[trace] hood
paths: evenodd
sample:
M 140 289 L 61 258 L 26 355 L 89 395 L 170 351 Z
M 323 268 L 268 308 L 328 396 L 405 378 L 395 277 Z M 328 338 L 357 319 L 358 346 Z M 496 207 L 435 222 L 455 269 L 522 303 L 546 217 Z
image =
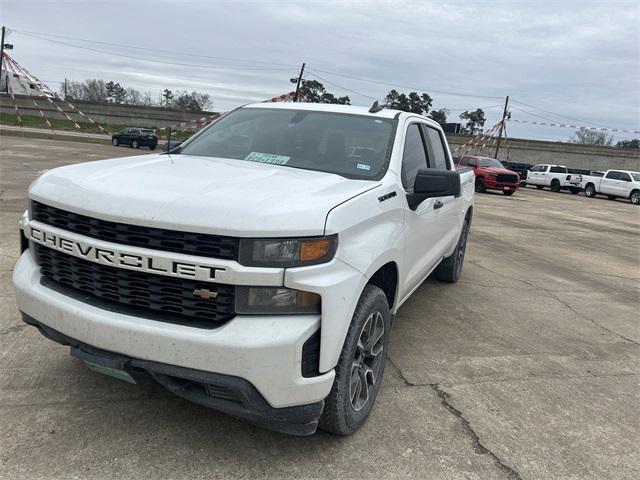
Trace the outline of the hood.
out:
M 289 236 L 320 235 L 324 233 L 326 216 L 334 206 L 377 186 L 378 182 L 347 179 L 339 175 L 230 159 L 181 155 L 164 155 L 156 154 L 85 163 L 61 167 L 47 172 L 33 182 L 29 190 L 30 199 L 85 215 L 111 221 L 163 228 L 233 236 Z
M 488 173 L 505 174 L 509 174 L 518 175 L 517 172 L 512 171 L 505 168 L 489 167 L 480 167 L 478 168 Z

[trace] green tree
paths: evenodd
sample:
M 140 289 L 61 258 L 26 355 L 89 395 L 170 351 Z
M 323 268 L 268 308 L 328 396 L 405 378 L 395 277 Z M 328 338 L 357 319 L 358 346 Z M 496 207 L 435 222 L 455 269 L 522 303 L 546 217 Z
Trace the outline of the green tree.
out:
M 473 135 L 481 132 L 486 120 L 484 111 L 481 109 L 477 109 L 474 111 L 466 111 L 460 114 L 459 118 L 463 120 L 468 120 L 464 128 L 465 132 Z
M 640 139 L 635 138 L 637 139 L 627 140 L 622 140 L 617 142 L 615 146 L 618 148 L 632 149 L 636 149 L 640 148 Z
M 431 107 L 433 100 L 427 93 L 418 94 L 417 92 L 411 92 L 407 95 L 399 92 L 394 89 L 389 91 L 385 99 L 385 106 L 388 108 L 426 115 Z
M 302 80 L 299 92 L 303 95 L 307 102 L 320 103 L 343 104 L 350 105 L 350 99 L 348 96 L 338 97 L 329 92 L 327 92 L 324 86 L 321 82 L 314 80 Z
M 165 89 L 164 89 L 162 93 L 162 97 L 164 100 L 164 106 L 168 108 L 171 104 L 171 102 L 174 96 L 171 90 Z
M 444 108 L 437 110 L 433 110 L 429 113 L 429 117 L 441 125 L 447 122 L 447 116 L 449 112 L 449 110 L 445 108 Z

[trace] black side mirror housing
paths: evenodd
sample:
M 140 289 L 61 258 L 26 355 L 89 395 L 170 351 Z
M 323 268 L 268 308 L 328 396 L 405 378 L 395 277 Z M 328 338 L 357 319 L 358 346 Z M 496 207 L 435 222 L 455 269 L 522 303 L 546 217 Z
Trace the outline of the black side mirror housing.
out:
M 425 168 L 418 170 L 414 185 L 413 192 L 406 194 L 410 209 L 415 210 L 420 203 L 429 198 L 438 197 L 455 196 L 459 196 L 461 192 L 460 174 L 456 171 Z

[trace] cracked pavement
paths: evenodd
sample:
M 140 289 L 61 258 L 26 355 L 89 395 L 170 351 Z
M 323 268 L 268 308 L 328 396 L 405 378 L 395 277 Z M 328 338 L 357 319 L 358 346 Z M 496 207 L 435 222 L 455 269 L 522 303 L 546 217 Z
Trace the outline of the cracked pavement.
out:
M 26 187 L 43 170 L 67 163 L 149 152 L 72 142 L 0 137 L 0 478 L 329 478 L 502 479 L 640 479 L 640 384 L 640 209 L 626 202 L 526 189 L 508 198 L 500 194 L 478 195 L 462 280 L 453 286 L 428 279 L 400 310 L 396 318 L 386 372 L 377 404 L 365 428 L 348 438 L 338 438 L 322 433 L 300 439 L 272 433 L 177 398 L 152 382 L 134 386 L 90 372 L 63 347 L 53 343 L 20 322 L 9 279 L 18 250 L 17 221 L 26 204 Z

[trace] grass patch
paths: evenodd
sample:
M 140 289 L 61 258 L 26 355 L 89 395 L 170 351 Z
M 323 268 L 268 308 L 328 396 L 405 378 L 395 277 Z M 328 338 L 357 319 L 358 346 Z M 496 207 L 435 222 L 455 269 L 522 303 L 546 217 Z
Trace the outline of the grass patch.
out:
M 103 133 L 97 126 L 89 122 L 84 122 L 78 121 L 77 123 L 81 128 L 77 130 L 72 121 L 52 118 L 48 118 L 49 122 L 51 123 L 55 130 L 66 131 L 71 131 L 89 133 Z M 154 126 L 127 125 L 104 123 L 99 123 L 103 128 L 109 132 L 114 133 L 118 132 L 125 128 L 134 126 L 141 128 L 150 128 L 155 130 L 160 140 L 166 139 L 166 131 L 158 132 L 158 127 Z M 49 128 L 44 119 L 39 116 L 21 116 L 22 126 L 47 129 Z M 16 114 L 6 114 L 4 113 L 0 115 L 0 125 L 20 126 Z M 191 132 L 177 132 L 172 130 L 172 139 L 183 140 L 190 137 L 193 133 Z

